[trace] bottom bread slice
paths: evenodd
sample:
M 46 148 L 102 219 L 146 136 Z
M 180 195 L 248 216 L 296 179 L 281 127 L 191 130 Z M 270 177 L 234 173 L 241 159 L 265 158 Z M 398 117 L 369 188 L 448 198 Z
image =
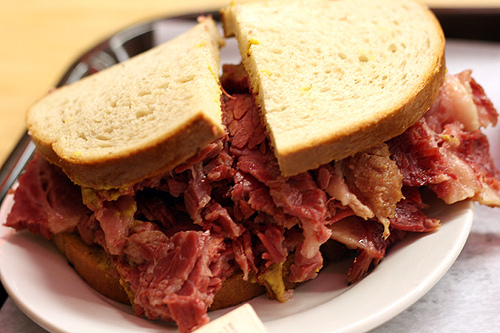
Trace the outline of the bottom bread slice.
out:
M 94 289 L 105 296 L 120 303 L 131 304 L 129 296 L 121 284 L 119 275 L 113 264 L 102 248 L 96 245 L 88 246 L 76 233 L 60 233 L 53 236 L 51 240 L 65 257 L 78 274 Z M 209 308 L 211 311 L 236 305 L 249 300 L 266 292 L 266 288 L 258 283 L 254 283 L 244 280 L 242 272 L 236 272 L 222 284 L 222 288 L 215 296 L 214 301 Z

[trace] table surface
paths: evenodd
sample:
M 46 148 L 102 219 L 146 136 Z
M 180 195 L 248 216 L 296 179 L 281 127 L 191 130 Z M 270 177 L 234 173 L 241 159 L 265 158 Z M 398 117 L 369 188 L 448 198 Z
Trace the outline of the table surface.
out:
M 17 0 L 0 2 L 0 109 L 0 164 L 4 161 L 24 131 L 24 117 L 26 110 L 56 84 L 69 65 L 86 50 L 112 34 L 128 26 L 154 18 L 218 9 L 227 4 L 230 0 L 186 0 L 182 1 L 164 0 L 150 0 L 146 2 L 130 0 L 100 0 L 74 1 L 52 0 Z M 459 331 L 460 323 L 468 324 L 469 328 L 482 327 L 485 332 L 500 327 L 500 321 L 497 308 L 500 297 L 500 285 L 497 281 L 488 290 L 488 284 L 476 283 L 478 279 L 487 281 L 500 272 L 500 252 L 500 229 L 491 219 L 491 210 L 481 207 L 476 210 L 475 226 L 463 253 L 447 275 L 419 302 L 384 326 L 378 331 L 424 331 L 423 327 Z M 428 5 L 437 8 L 489 8 L 500 9 L 500 0 L 427 0 Z M 12 301 L 8 300 L 0 312 L 0 328 L 7 321 L 15 326 L 9 319 L 23 317 Z M 22 331 L 42 332 L 40 328 L 28 320 L 18 324 L 25 325 L 31 330 L 16 327 Z M 479 271 L 470 272 L 470 265 L 479 264 Z M 418 327 L 420 321 L 427 321 L 427 326 Z M 436 306 L 436 302 L 444 304 Z M 498 134 L 495 138 L 500 141 Z M 447 293 L 454 298 L 447 297 Z

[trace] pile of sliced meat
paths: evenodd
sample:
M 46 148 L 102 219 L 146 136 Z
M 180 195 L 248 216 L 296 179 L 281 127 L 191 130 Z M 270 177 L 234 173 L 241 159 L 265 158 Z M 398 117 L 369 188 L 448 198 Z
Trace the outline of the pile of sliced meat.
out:
M 112 258 L 121 277 L 134 293 L 134 309 L 138 315 L 177 322 L 180 332 L 187 332 L 209 321 L 206 311 L 224 281 L 236 271 L 242 271 L 244 278 L 265 285 L 271 297 L 283 302 L 293 296 L 293 290 L 282 287 L 313 279 L 324 265 L 321 246 L 332 239 L 358 252 L 347 275 L 348 282 L 355 282 L 364 277 L 384 256 L 389 246 L 404 237 L 406 232 L 426 232 L 439 228 L 439 221 L 425 215 L 426 204 L 421 200 L 420 187 L 428 187 L 447 203 L 471 198 L 487 205 L 500 206 L 500 175 L 489 156 L 487 140 L 478 128 L 497 122 L 497 113 L 479 85 L 471 77 L 468 71 L 455 76 L 448 75 L 435 104 L 424 117 L 399 137 L 340 161 L 322 166 L 316 170 L 286 178 L 281 176 L 259 111 L 250 92 L 245 74 L 240 66 L 227 65 L 221 81 L 226 92 L 223 97 L 223 118 L 228 131 L 225 137 L 213 143 L 191 160 L 164 174 L 127 188 L 108 191 L 98 191 L 73 185 L 61 171 L 36 155 L 19 181 L 13 208 L 6 225 L 39 233 L 48 238 L 61 231 L 78 231 L 84 242 L 100 244 Z M 283 280 L 276 284 L 276 276 L 281 276 Z

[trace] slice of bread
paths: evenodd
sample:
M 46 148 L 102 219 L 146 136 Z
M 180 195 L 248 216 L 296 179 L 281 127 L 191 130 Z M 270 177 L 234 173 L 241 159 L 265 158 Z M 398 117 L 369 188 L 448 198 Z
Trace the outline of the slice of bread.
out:
M 76 184 L 97 189 L 107 189 L 126 186 L 151 176 L 167 171 L 195 154 L 209 143 L 222 136 L 225 132 L 221 119 L 219 74 L 220 62 L 219 48 L 224 42 L 211 18 L 205 18 L 191 30 L 166 43 L 110 68 L 52 92 L 32 107 L 27 113 L 27 125 L 33 140 L 44 157 L 61 168 Z
M 91 287 L 105 296 L 120 303 L 130 304 L 129 297 L 120 282 L 119 275 L 110 259 L 106 255 L 103 249 L 98 246 L 90 246 L 83 242 L 78 234 L 64 232 L 53 236 L 51 240 L 62 254 L 66 257 L 68 261 L 78 273 Z M 259 284 L 244 280 L 242 272 L 237 272 L 223 282 L 221 289 L 215 296 L 214 300 L 209 309 L 212 311 L 236 305 L 249 300 L 266 292 L 266 288 Z
M 119 281 L 119 275 L 114 265 L 100 246 L 96 245 L 90 246 L 83 242 L 79 235 L 75 233 L 63 232 L 52 236 L 51 240 L 58 249 L 65 257 L 79 275 L 93 288 L 107 297 L 121 303 L 129 304 L 129 298 Z
M 429 9 L 412 0 L 291 0 L 233 4 L 222 11 L 225 35 L 236 37 L 244 65 L 250 77 L 252 89 L 261 108 L 283 175 L 288 176 L 316 168 L 322 164 L 341 159 L 385 141 L 400 134 L 419 119 L 428 109 L 436 97 L 444 78 L 445 68 L 444 62 L 445 40 L 439 23 Z

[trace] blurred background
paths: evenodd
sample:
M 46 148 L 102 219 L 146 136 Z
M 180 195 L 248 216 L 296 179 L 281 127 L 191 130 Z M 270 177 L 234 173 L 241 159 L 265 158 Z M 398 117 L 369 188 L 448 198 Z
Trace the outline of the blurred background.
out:
M 228 4 L 230 0 L 149 0 L 145 1 L 127 0 L 94 0 L 78 1 L 56 0 L 1 0 L 0 8 L 0 163 L 3 163 L 24 131 L 24 115 L 28 107 L 48 92 L 59 80 L 67 68 L 88 49 L 112 34 L 126 27 L 152 19 L 189 13 L 202 13 L 218 9 Z M 475 39 L 500 42 L 500 0 L 427 0 L 425 1 L 435 12 L 443 26 L 447 38 Z M 0 286 L 0 307 L 6 297 L 4 291 Z

